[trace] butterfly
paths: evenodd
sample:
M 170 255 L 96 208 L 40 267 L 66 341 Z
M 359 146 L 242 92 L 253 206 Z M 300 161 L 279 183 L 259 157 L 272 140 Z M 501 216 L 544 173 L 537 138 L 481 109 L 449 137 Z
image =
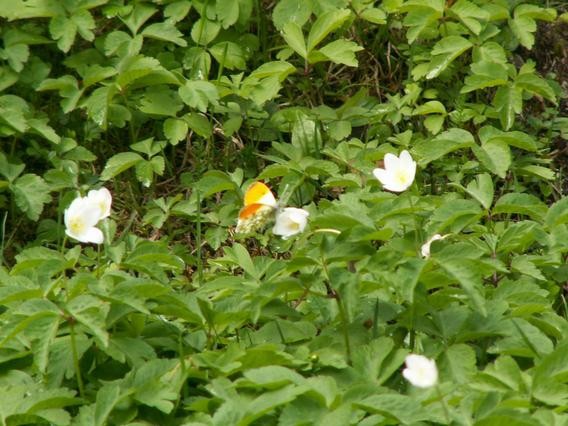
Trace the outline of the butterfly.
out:
M 278 204 L 276 199 L 268 186 L 261 182 L 255 182 L 248 187 L 244 195 L 244 207 L 239 211 L 237 226 L 235 231 L 238 233 L 251 233 L 266 225 L 278 208 Z

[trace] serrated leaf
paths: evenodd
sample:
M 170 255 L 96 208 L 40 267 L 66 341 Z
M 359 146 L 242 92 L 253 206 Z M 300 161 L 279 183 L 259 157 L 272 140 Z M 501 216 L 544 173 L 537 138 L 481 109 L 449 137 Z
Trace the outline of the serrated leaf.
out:
M 474 308 L 485 317 L 487 314 L 486 302 L 483 294 L 482 278 L 477 264 L 473 260 L 465 259 L 446 259 L 440 258 L 436 260 L 441 267 L 454 278 L 455 278 L 469 298 Z
M 556 96 L 551 86 L 547 82 L 547 81 L 533 73 L 525 73 L 523 74 L 519 74 L 515 80 L 515 85 L 530 93 L 539 95 L 552 102 L 556 104 Z
M 371 7 L 371 8 L 364 9 L 360 15 L 361 18 L 369 22 L 376 24 L 386 24 L 386 20 L 387 18 L 386 14 L 382 9 Z
M 49 25 L 49 30 L 51 35 L 54 40 L 57 40 L 57 45 L 60 50 L 64 52 L 68 52 L 74 42 L 77 31 L 77 25 L 73 20 L 63 15 L 59 15 L 52 18 Z
M 550 227 L 566 223 L 568 223 L 568 197 L 564 197 L 553 204 L 548 210 L 545 217 L 545 223 Z
M 183 34 L 178 30 L 172 22 L 165 21 L 167 22 L 155 23 L 145 27 L 141 34 L 145 37 L 163 41 L 167 41 L 175 44 L 182 47 L 187 47 L 187 42 L 183 38 Z
M 206 112 L 209 105 L 217 102 L 219 98 L 219 94 L 216 86 L 208 81 L 196 80 L 190 80 L 185 83 L 185 85 L 179 88 L 178 92 L 183 102 L 192 107 L 197 109 L 202 112 Z
M 320 49 L 317 50 L 334 63 L 343 64 L 348 66 L 357 67 L 358 63 L 355 53 L 356 52 L 363 50 L 363 48 L 354 42 L 343 39 L 338 39 L 326 45 Z
M 511 165 L 512 161 L 511 151 L 508 145 L 503 141 L 496 139 L 492 139 L 482 144 L 481 148 L 477 147 L 471 147 L 474 153 L 478 159 L 487 169 L 501 178 L 505 178 L 508 170 Z
M 346 9 L 339 9 L 323 13 L 319 16 L 311 27 L 307 40 L 306 47 L 307 45 L 307 52 L 311 52 L 324 38 L 344 24 L 351 15 L 350 11 Z
M 220 21 L 224 29 L 226 29 L 233 25 L 238 21 L 239 15 L 239 1 L 231 0 L 216 0 L 216 9 L 217 17 Z
M 312 13 L 312 2 L 304 0 L 280 0 L 277 4 L 272 13 L 272 20 L 276 28 L 281 31 L 282 31 L 286 23 L 292 22 L 301 27 L 306 23 Z
M 489 20 L 489 14 L 483 9 L 468 0 L 459 0 L 450 8 L 450 12 L 456 16 L 472 33 L 479 35 L 483 27 L 482 22 Z
M 486 173 L 482 173 L 484 174 L 477 175 L 475 180 L 473 180 L 469 183 L 465 189 L 467 193 L 477 200 L 486 210 L 490 209 L 493 201 L 494 191 L 494 187 L 493 182 L 490 175 Z
M 290 22 L 285 24 L 282 30 L 282 35 L 287 44 L 291 48 L 303 58 L 307 60 L 307 51 L 306 42 L 302 31 L 299 25 L 294 22 Z
M 460 36 L 447 36 L 440 40 L 434 47 L 431 52 L 433 58 L 430 63 L 428 72 L 426 75 L 426 79 L 431 79 L 436 77 L 446 69 L 450 63 L 463 53 L 472 47 L 473 45 L 470 41 Z
M 242 70 L 246 69 L 246 61 L 247 57 L 245 51 L 237 44 L 233 42 L 225 41 L 216 44 L 210 47 L 209 51 L 219 64 L 222 64 L 225 68 L 233 70 L 234 69 Z
M 101 180 L 105 181 L 110 179 L 134 166 L 140 162 L 144 161 L 143 157 L 136 153 L 132 152 L 124 152 L 113 155 L 107 162 L 101 174 Z
M 191 37 L 194 42 L 199 45 L 207 45 L 215 39 L 219 33 L 221 26 L 216 22 L 208 19 L 202 16 L 199 20 L 194 23 L 191 32 Z
M 38 220 L 45 204 L 51 201 L 51 196 L 49 195 L 50 189 L 49 187 L 42 178 L 34 174 L 25 174 L 14 181 L 10 186 L 10 188 L 14 195 L 16 204 L 21 211 L 25 213 L 28 218 L 34 221 Z
M 546 214 L 547 208 L 543 202 L 533 195 L 522 193 L 510 193 L 502 196 L 496 203 L 493 210 L 493 214 L 498 214 L 502 213 L 511 214 L 517 214 L 526 215 L 536 220 L 542 220 Z
M 522 97 L 522 90 L 514 85 L 509 85 L 505 86 L 500 86 L 497 91 L 493 100 L 493 104 L 495 108 L 499 113 L 500 120 L 504 130 L 508 130 L 513 126 L 515 119 L 515 115 L 521 113 L 523 104 Z
M 444 376 L 452 378 L 454 382 L 462 384 L 469 382 L 472 375 L 476 373 L 476 358 L 475 351 L 469 346 L 465 344 L 456 344 L 446 348 L 440 367 L 441 371 L 446 373 Z
M 418 159 L 419 165 L 423 167 L 435 160 L 451 152 L 468 147 L 475 146 L 475 141 L 473 135 L 469 132 L 465 130 L 456 128 L 452 128 L 440 134 L 431 140 L 424 140 L 417 143 L 412 152 L 414 156 Z
M 108 344 L 108 333 L 106 329 L 106 323 L 105 321 L 110 305 L 90 295 L 81 295 L 71 300 L 66 306 L 67 309 L 72 316 L 95 336 L 105 348 Z
M 169 141 L 173 145 L 177 145 L 181 141 L 186 138 L 189 128 L 189 127 L 186 121 L 179 119 L 169 118 L 164 121 L 163 128 L 164 134 Z
M 213 133 L 212 125 L 206 116 L 198 113 L 187 113 L 183 118 L 187 123 L 189 128 L 199 135 L 206 138 L 210 137 Z

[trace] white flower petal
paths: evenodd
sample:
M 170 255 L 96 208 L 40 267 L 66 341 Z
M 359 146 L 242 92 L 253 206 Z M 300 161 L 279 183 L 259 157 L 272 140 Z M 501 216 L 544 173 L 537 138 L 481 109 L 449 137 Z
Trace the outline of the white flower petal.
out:
M 310 213 L 305 210 L 291 207 L 287 207 L 277 213 L 276 220 L 273 230 L 273 234 L 282 236 L 285 239 L 297 234 L 303 232 L 307 224 L 307 219 Z
M 392 154 L 387 153 L 384 158 L 385 169 L 378 168 L 373 170 L 373 174 L 381 183 L 384 189 L 394 192 L 401 192 L 409 188 L 412 184 L 415 178 L 416 168 L 416 163 L 412 158 L 409 152 L 404 149 L 398 158 Z
M 417 387 L 426 388 L 434 386 L 438 383 L 438 370 L 435 361 L 427 358 L 421 355 L 411 354 L 405 358 L 406 367 L 402 373 L 404 378 L 407 380 L 413 385 Z
M 439 234 L 435 234 L 421 246 L 421 251 L 422 257 L 426 258 L 430 256 L 430 248 L 433 241 L 441 240 L 445 238 L 446 238 L 447 234 L 443 236 Z
M 87 199 L 98 206 L 100 210 L 100 220 L 110 216 L 111 210 L 112 200 L 112 196 L 110 192 L 107 188 L 103 187 L 98 190 L 91 190 L 87 195 Z
M 387 170 L 392 169 L 398 167 L 399 163 L 399 158 L 393 154 L 389 153 L 386 153 L 383 159 L 384 165 L 384 169 Z
M 99 222 L 101 212 L 99 206 L 87 197 L 77 197 L 64 212 L 64 220 L 66 228 L 66 234 L 71 237 L 81 242 L 87 243 L 91 242 L 99 244 L 103 241 L 103 235 L 101 231 L 94 226 Z

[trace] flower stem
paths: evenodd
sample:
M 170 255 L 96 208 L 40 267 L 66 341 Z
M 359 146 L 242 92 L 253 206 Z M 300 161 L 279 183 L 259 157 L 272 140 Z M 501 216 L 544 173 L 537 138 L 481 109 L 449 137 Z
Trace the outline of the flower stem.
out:
M 69 322 L 70 326 L 70 338 L 72 354 L 74 367 L 77 380 L 77 384 L 79 389 L 79 393 L 81 397 L 84 397 L 84 388 L 79 362 L 75 334 L 74 323 L 75 319 L 71 318 Z

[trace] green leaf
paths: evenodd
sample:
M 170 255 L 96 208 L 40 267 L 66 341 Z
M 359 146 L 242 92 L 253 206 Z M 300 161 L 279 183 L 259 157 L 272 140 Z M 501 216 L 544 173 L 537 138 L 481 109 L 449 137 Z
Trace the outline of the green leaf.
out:
M 269 366 L 248 370 L 243 373 L 243 376 L 252 383 L 258 386 L 269 389 L 274 389 L 282 387 L 289 384 L 303 384 L 305 380 L 303 376 L 299 374 L 295 371 L 281 366 L 273 365 L 275 366 Z
M 166 90 L 161 86 L 147 87 L 139 103 L 139 110 L 147 114 L 175 117 L 179 111 L 183 109 L 184 105 L 175 91 L 170 90 Z
M 222 64 L 225 68 L 233 70 L 234 69 L 242 70 L 246 69 L 246 62 L 247 56 L 242 47 L 233 42 L 225 41 L 216 44 L 210 47 L 209 51 L 219 64 Z
M 446 114 L 446 110 L 444 106 L 441 102 L 437 101 L 429 101 L 415 108 L 413 112 L 413 115 L 442 114 Z
M 414 303 L 414 294 L 417 283 L 418 284 L 421 273 L 426 264 L 425 260 L 417 258 L 410 258 L 397 268 L 397 275 L 399 276 L 400 290 L 403 299 L 409 303 Z
M 457 150 L 475 145 L 475 141 L 473 135 L 469 132 L 465 130 L 456 128 L 452 128 L 442 133 L 433 139 L 431 140 L 424 140 L 417 143 L 412 152 L 413 154 L 418 160 L 420 167 L 424 167 L 431 162 L 449 153 Z
M 125 171 L 134 166 L 140 162 L 144 161 L 143 157 L 136 153 L 130 152 L 124 152 L 113 155 L 107 162 L 101 174 L 101 180 L 105 181 L 113 178 L 117 175 Z
M 351 12 L 347 9 L 339 9 L 323 13 L 317 18 L 310 30 L 307 40 L 307 52 L 311 52 L 325 37 L 343 25 L 351 15 Z
M 45 204 L 51 201 L 51 198 L 49 194 L 50 190 L 49 187 L 42 178 L 34 174 L 25 174 L 14 181 L 10 186 L 10 188 L 14 195 L 16 204 L 21 211 L 25 213 L 28 218 L 34 221 L 38 220 Z
M 426 75 L 426 79 L 431 79 L 436 77 L 448 67 L 450 63 L 454 61 L 459 56 L 473 46 L 471 42 L 460 36 L 447 36 L 436 43 L 431 52 L 433 58 L 430 63 L 428 72 Z
M 490 175 L 486 173 L 482 173 L 484 174 L 477 175 L 475 180 L 473 180 L 469 183 L 465 189 L 467 193 L 479 202 L 486 211 L 490 209 L 493 202 L 494 192 L 494 187 L 492 179 Z
M 71 300 L 66 306 L 67 309 L 72 316 L 95 336 L 104 347 L 108 346 L 108 333 L 106 329 L 106 318 L 110 305 L 90 295 L 81 295 Z
M 475 35 L 479 35 L 483 27 L 482 22 L 489 20 L 489 15 L 485 10 L 468 0 L 458 0 L 449 10 L 451 14 L 455 16 Z
M 534 195 L 522 193 L 510 193 L 504 195 L 497 201 L 493 210 L 493 214 L 499 214 L 503 213 L 508 214 L 516 214 L 525 215 L 539 221 L 543 219 L 547 212 L 547 208 L 545 204 L 536 197 Z
M 471 147 L 474 153 L 478 159 L 488 170 L 502 178 L 505 178 L 508 170 L 512 162 L 511 151 L 508 145 L 504 142 L 497 139 L 492 139 L 482 144 L 481 148 L 477 147 Z
M 64 15 L 59 15 L 52 18 L 49 25 L 49 30 L 51 35 L 54 40 L 57 40 L 57 45 L 61 51 L 68 52 L 74 42 L 77 31 L 77 26 L 75 22 Z
M 294 22 L 290 22 L 285 24 L 282 30 L 282 35 L 287 44 L 291 48 L 303 58 L 307 60 L 307 49 L 303 34 L 301 29 L 299 25 Z
M 511 270 L 515 271 L 520 273 L 531 277 L 537 280 L 546 281 L 546 278 L 527 255 L 519 255 L 514 257 L 511 263 Z
M 468 93 L 475 90 L 483 89 L 489 87 L 502 86 L 508 83 L 508 74 L 505 65 L 498 63 L 481 60 L 483 61 L 476 62 L 471 65 L 471 69 L 472 75 L 465 77 L 465 84 L 460 91 L 460 93 Z
M 356 67 L 358 66 L 358 62 L 354 53 L 363 50 L 363 48 L 355 43 L 344 39 L 338 39 L 326 45 L 320 49 L 318 51 L 334 63 L 343 64 L 349 66 Z
M 408 1 L 404 3 L 404 8 L 400 8 L 401 11 L 409 10 L 402 23 L 409 28 L 406 34 L 407 39 L 410 44 L 414 42 L 418 37 L 425 35 L 431 35 L 434 31 L 437 35 L 437 30 L 438 20 L 442 17 L 444 9 L 445 1 L 434 0 L 420 2 L 414 1 Z
M 556 104 L 556 96 L 552 88 L 547 81 L 533 73 L 522 73 L 524 74 L 519 74 L 515 80 L 515 85 L 530 93 L 542 96 L 543 97 Z
M 359 16 L 363 19 L 369 22 L 380 25 L 386 24 L 387 20 L 386 13 L 381 9 L 372 7 L 364 10 L 362 12 Z
M 163 128 L 164 134 L 169 141 L 173 145 L 177 145 L 178 143 L 186 138 L 189 128 L 187 123 L 185 120 L 169 118 L 164 121 Z
M 137 80 L 150 75 L 158 71 L 162 71 L 163 69 L 158 60 L 154 58 L 141 55 L 136 55 L 121 62 L 121 64 L 118 77 L 116 79 L 116 83 L 122 90 L 131 85 Z
M 194 23 L 191 32 L 191 37 L 194 42 L 199 45 L 207 45 L 215 39 L 219 33 L 221 26 L 217 22 L 208 20 L 207 18 L 202 17 Z
M 509 20 L 509 25 L 512 31 L 522 45 L 528 49 L 532 49 L 534 42 L 534 37 L 533 33 L 536 31 L 537 27 L 535 19 L 551 21 L 556 17 L 556 11 L 553 9 L 545 9 L 535 5 L 525 4 L 521 4 L 516 7 L 514 13 L 514 18 Z
M 217 17 L 220 21 L 224 29 L 226 29 L 233 25 L 238 21 L 239 15 L 239 1 L 231 0 L 216 0 L 216 9 Z
M 206 138 L 210 137 L 213 133 L 213 129 L 211 124 L 208 118 L 202 114 L 198 113 L 187 113 L 183 118 L 186 122 L 191 130 L 203 137 Z
M 353 402 L 355 406 L 370 413 L 377 413 L 382 415 L 391 420 L 389 423 L 393 420 L 398 424 L 414 424 L 430 420 L 430 415 L 426 409 L 421 405 L 419 401 L 414 398 L 408 396 L 397 394 L 381 394 L 377 395 L 372 395 Z
M 97 393 L 94 416 L 94 426 L 103 426 L 108 424 L 108 419 L 113 409 L 118 403 L 120 400 L 120 389 L 118 384 L 114 383 L 110 383 L 100 387 Z
M 470 382 L 472 376 L 477 372 L 475 351 L 469 346 L 465 344 L 456 344 L 449 347 L 445 350 L 444 355 L 440 364 L 440 369 L 444 374 L 445 377 L 450 377 L 454 383 L 464 384 Z
M 458 282 L 469 298 L 474 308 L 485 317 L 487 314 L 486 301 L 483 294 L 483 283 L 478 264 L 474 261 L 469 259 L 464 259 L 446 258 L 440 256 L 434 260 L 452 277 Z
M 182 47 L 187 47 L 187 42 L 183 38 L 183 34 L 177 29 L 173 23 L 166 21 L 167 22 L 155 23 L 145 27 L 141 34 L 145 37 L 154 39 L 164 41 L 170 42 Z
M 206 112 L 209 105 L 217 103 L 219 99 L 219 94 L 216 86 L 208 81 L 196 80 L 189 80 L 181 87 L 178 90 L 179 95 L 183 101 L 185 103 L 191 107 L 195 108 L 202 112 Z
M 312 13 L 312 2 L 309 0 L 281 0 L 276 5 L 272 14 L 272 20 L 276 28 L 281 32 L 286 24 L 291 22 L 296 24 L 301 28 L 308 20 Z
M 200 192 L 201 197 L 205 198 L 217 193 L 228 190 L 238 190 L 238 187 L 231 177 L 231 176 L 224 172 L 215 170 L 211 170 L 204 173 L 200 180 L 197 182 L 196 187 Z
M 436 209 L 429 220 L 426 227 L 428 235 L 433 235 L 437 233 L 441 233 L 449 228 L 454 233 L 458 232 L 470 223 L 478 219 L 483 214 L 477 202 L 471 200 L 455 199 L 447 201 Z
M 497 91 L 493 100 L 493 104 L 496 110 L 499 114 L 500 120 L 504 130 L 509 130 L 515 122 L 515 115 L 521 113 L 523 104 L 522 97 L 522 89 L 510 84 L 506 86 L 500 86 Z
M 548 227 L 552 227 L 560 224 L 568 223 L 568 197 L 564 197 L 553 204 L 548 210 L 545 217 L 545 222 Z
M 479 136 L 483 144 L 484 143 L 492 141 L 497 141 L 505 143 L 511 146 L 516 147 L 531 152 L 537 151 L 537 144 L 533 137 L 523 132 L 518 131 L 504 132 L 491 126 L 484 126 L 479 131 Z

